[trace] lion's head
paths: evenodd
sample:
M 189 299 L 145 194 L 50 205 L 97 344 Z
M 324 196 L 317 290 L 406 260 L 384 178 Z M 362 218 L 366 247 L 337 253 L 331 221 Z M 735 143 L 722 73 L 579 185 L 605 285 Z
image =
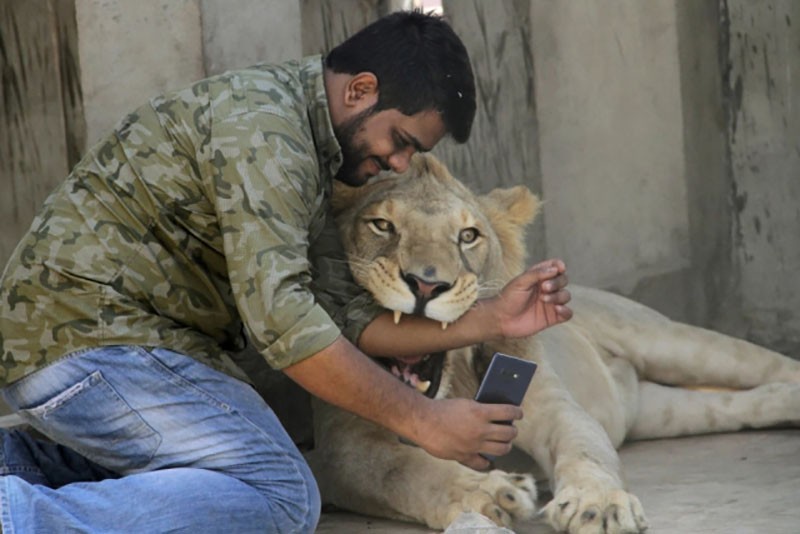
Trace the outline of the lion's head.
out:
M 379 176 L 363 187 L 353 188 L 337 184 L 332 202 L 351 270 L 356 281 L 371 292 L 378 303 L 394 312 L 397 321 L 402 313 L 422 315 L 446 324 L 459 318 L 477 299 L 497 293 L 509 279 L 525 268 L 524 227 L 534 219 L 540 205 L 537 197 L 524 186 L 493 190 L 487 195 L 476 195 L 455 179 L 437 159 L 428 154 L 418 154 L 412 160 L 409 170 L 401 175 L 389 173 Z

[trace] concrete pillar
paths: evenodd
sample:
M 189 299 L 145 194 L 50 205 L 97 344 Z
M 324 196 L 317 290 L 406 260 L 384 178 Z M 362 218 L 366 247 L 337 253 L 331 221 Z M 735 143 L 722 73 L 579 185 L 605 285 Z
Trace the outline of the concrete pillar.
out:
M 132 2 L 125 0 L 76 0 L 76 12 L 81 80 L 85 109 L 88 146 L 92 144 L 121 118 L 151 97 L 168 90 L 180 88 L 203 76 L 202 40 L 198 0 L 152 0 L 145 2 Z
M 302 57 L 302 37 L 300 13 L 300 0 L 227 0 L 223 2 L 216 0 L 201 0 L 201 9 L 204 63 L 206 74 L 210 76 L 228 70 L 246 67 L 258 63 L 279 62 Z
M 800 75 L 800 3 L 793 0 L 774 0 L 755 2 L 744 0 L 728 0 L 723 3 L 728 42 L 726 87 L 730 109 L 728 128 L 732 178 L 734 257 L 738 278 L 738 291 L 741 297 L 741 316 L 737 322 L 747 330 L 739 333 L 765 343 L 781 343 L 777 346 L 800 357 L 800 215 Z
M 81 130 L 80 111 L 79 87 L 74 76 L 75 33 L 73 3 L 67 0 L 6 0 L 0 4 L 0 67 L 2 83 L 0 89 L 0 176 L 0 273 L 16 246 L 20 237 L 29 227 L 42 202 L 67 173 L 74 157 L 77 141 L 70 135 L 71 131 Z
M 634 0 L 586 3 L 539 1 L 532 2 L 532 34 L 544 204 L 544 216 L 548 255 L 565 258 L 573 281 L 632 295 L 682 318 L 685 274 L 690 264 L 689 229 L 683 146 L 683 132 L 675 2 L 663 0 L 644 3 Z M 681 294 L 674 303 L 667 302 L 673 294 Z
M 682 115 L 684 126 L 684 147 L 690 232 L 692 268 L 687 281 L 688 293 L 679 295 L 686 300 L 691 322 L 704 326 L 711 326 L 711 320 L 721 308 L 729 308 L 732 303 L 731 213 L 730 193 L 732 185 L 728 162 L 728 151 L 720 58 L 722 35 L 720 28 L 720 3 L 716 0 L 700 0 L 689 2 L 676 2 L 681 75 Z

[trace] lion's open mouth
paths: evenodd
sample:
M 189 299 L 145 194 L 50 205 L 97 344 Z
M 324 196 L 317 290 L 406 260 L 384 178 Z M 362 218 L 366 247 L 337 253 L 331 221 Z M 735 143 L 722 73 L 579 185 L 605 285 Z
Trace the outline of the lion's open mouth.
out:
M 434 398 L 440 386 L 443 368 L 445 353 L 442 352 L 423 356 L 417 360 L 412 359 L 406 360 L 380 358 L 379 362 L 395 376 L 409 386 L 413 387 L 430 398 Z

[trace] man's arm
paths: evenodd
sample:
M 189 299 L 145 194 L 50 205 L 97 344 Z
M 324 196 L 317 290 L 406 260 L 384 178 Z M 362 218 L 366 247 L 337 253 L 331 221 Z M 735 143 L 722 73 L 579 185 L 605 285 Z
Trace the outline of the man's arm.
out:
M 565 289 L 567 281 L 565 264 L 559 260 L 548 260 L 532 267 L 508 283 L 498 296 L 478 301 L 466 314 L 443 330 L 440 323 L 429 319 L 405 315 L 396 326 L 391 313 L 386 313 L 379 316 L 366 326 L 358 340 L 359 348 L 372 356 L 401 358 L 456 348 L 503 338 L 516 338 L 530 336 L 548 327 L 567 321 L 573 314 L 567 306 L 571 294 Z
M 429 453 L 437 457 L 456 460 L 475 469 L 486 469 L 490 463 L 478 453 L 499 456 L 508 453 L 517 431 L 513 426 L 492 422 L 521 419 L 522 411 L 516 406 L 482 404 L 466 399 L 431 400 L 410 388 L 379 367 L 343 337 L 339 337 L 334 343 L 314 355 L 284 369 L 287 375 L 310 393 L 332 404 L 379 424 L 417 444 Z

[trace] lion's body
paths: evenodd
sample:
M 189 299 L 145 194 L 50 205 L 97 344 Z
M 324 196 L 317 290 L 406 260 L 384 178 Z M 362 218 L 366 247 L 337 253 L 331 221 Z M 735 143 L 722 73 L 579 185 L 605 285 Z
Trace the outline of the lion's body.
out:
M 571 532 L 638 532 L 646 526 L 639 502 L 625 488 L 616 449 L 624 440 L 666 437 L 800 423 L 800 363 L 735 338 L 674 322 L 646 307 L 610 293 L 571 285 L 573 319 L 533 337 L 448 352 L 437 396 L 473 397 L 489 356 L 497 350 L 537 361 L 540 367 L 522 405 L 525 413 L 514 445 L 531 455 L 549 478 L 554 497 L 544 512 L 554 528 Z M 496 190 L 482 198 L 474 195 L 453 179 L 431 156 L 417 158 L 408 176 L 387 178 L 342 195 L 347 208 L 338 218 L 354 276 L 387 308 L 407 313 L 421 313 L 443 322 L 454 322 L 478 298 L 491 296 L 524 267 L 523 230 L 535 215 L 538 202 L 527 189 Z M 536 494 L 530 477 L 499 472 L 477 473 L 454 462 L 437 459 L 375 425 L 319 402 L 315 407 L 315 436 L 317 448 L 309 457 L 326 502 L 366 514 L 414 520 L 438 529 L 447 526 L 461 511 L 475 510 L 506 524 L 532 514 Z M 448 282 L 434 293 L 422 311 L 412 278 L 423 284 Z M 736 391 L 713 392 L 687 388 L 702 385 L 729 388 Z

